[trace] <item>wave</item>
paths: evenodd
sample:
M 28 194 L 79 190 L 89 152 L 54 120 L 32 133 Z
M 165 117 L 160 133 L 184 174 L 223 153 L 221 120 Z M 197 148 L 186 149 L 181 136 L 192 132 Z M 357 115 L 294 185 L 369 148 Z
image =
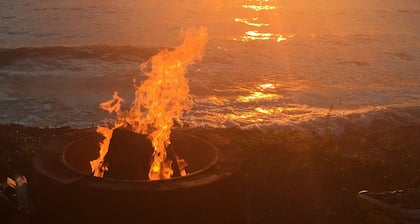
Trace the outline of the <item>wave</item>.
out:
M 150 48 L 131 46 L 96 45 L 89 45 L 87 46 L 59 46 L 37 47 L 2 48 L 0 48 L 0 67 L 10 65 L 16 62 L 29 59 L 50 58 L 80 59 L 95 59 L 107 61 L 126 60 L 137 60 L 140 58 L 148 58 L 165 48 Z

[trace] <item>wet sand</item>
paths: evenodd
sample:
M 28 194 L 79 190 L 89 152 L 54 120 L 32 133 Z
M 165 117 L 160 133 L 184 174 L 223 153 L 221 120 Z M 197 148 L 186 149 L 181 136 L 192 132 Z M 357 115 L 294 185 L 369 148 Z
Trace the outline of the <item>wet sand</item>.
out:
M 363 223 L 364 219 L 357 206 L 356 195 L 360 190 L 381 191 L 408 188 L 420 169 L 420 125 L 411 125 L 387 128 L 386 123 L 381 123 L 370 129 L 357 130 L 348 128 L 339 136 L 332 135 L 327 130 L 321 134 L 310 131 L 296 130 L 289 128 L 262 130 L 220 129 L 209 129 L 195 128 L 187 131 L 200 135 L 206 134 L 210 140 L 221 141 L 213 136 L 219 136 L 235 144 L 245 152 L 247 159 L 237 176 L 244 195 L 240 202 L 241 206 L 238 220 L 242 223 Z M 30 185 L 32 176 L 32 157 L 46 141 L 71 133 L 76 133 L 84 130 L 65 128 L 39 128 L 14 125 L 0 125 L 0 178 L 4 178 L 19 173 L 27 176 Z M 10 210 L 1 212 L 2 220 L 6 220 L 10 223 L 36 223 L 46 221 L 39 218 L 43 212 L 35 209 L 34 214 L 28 216 Z M 182 219 L 175 221 L 181 223 Z

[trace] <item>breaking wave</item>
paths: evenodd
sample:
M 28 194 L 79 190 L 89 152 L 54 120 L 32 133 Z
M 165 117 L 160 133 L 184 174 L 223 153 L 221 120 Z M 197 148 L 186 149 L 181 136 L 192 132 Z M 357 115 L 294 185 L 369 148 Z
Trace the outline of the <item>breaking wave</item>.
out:
M 159 52 L 162 48 L 148 48 L 132 46 L 123 46 L 101 45 L 91 45 L 89 46 L 59 46 L 37 47 L 4 48 L 0 48 L 0 67 L 5 66 L 12 65 L 17 62 L 27 60 L 36 60 L 48 58 L 61 59 L 94 59 L 108 61 L 135 60 L 139 61 L 139 59 L 147 58 Z

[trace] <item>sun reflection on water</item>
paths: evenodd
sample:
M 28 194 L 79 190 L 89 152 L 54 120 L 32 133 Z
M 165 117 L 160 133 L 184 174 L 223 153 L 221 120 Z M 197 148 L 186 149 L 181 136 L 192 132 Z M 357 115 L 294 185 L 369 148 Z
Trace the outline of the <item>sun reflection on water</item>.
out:
M 235 22 L 240 22 L 250 26 L 259 27 L 268 26 L 271 24 L 265 23 L 256 23 L 255 21 L 259 20 L 258 19 L 258 17 L 255 17 L 250 20 L 245 18 L 235 18 Z
M 255 112 L 256 111 L 260 113 L 267 114 L 267 115 L 272 114 L 274 113 L 274 109 L 268 109 L 260 107 L 256 107 L 258 108 L 255 108 Z
M 249 93 L 251 94 L 245 95 L 241 95 L 235 100 L 238 102 L 247 102 L 263 100 L 273 100 L 280 99 L 283 97 L 272 90 L 275 90 L 276 85 L 271 83 L 265 83 L 257 86 L 258 91 L 253 91 Z
M 275 87 L 275 85 L 271 83 L 267 83 L 265 84 L 261 84 L 257 87 L 260 89 L 274 89 Z
M 272 122 L 267 120 L 268 119 L 267 115 L 271 115 L 269 117 L 281 120 L 284 119 L 300 119 L 313 113 L 314 113 L 313 108 L 302 105 L 297 105 L 286 103 L 287 99 L 283 99 L 283 95 L 279 93 L 280 84 L 272 83 L 261 83 L 256 86 L 254 91 L 250 91 L 249 94 L 241 95 L 237 97 L 236 102 L 245 104 L 249 106 L 248 110 L 240 111 L 236 111 L 233 113 L 225 115 L 225 119 L 235 122 L 242 122 L 257 123 Z
M 239 96 L 237 99 L 237 101 L 242 102 L 248 102 L 260 100 L 270 100 L 282 98 L 282 96 L 277 94 L 271 93 L 265 93 L 257 91 L 255 92 L 253 92 L 249 95 L 243 96 Z
M 278 42 L 284 41 L 293 36 L 293 35 L 286 37 L 283 35 L 275 32 L 265 31 L 258 30 L 258 28 L 266 28 L 270 27 L 270 23 L 264 21 L 260 21 L 260 17 L 256 16 L 250 18 L 235 18 L 234 21 L 238 23 L 242 23 L 253 28 L 246 31 L 241 37 L 237 38 L 233 38 L 233 40 L 241 41 L 245 42 L 252 41 L 268 41 L 272 40 Z M 247 4 L 241 4 L 242 8 L 254 10 L 258 15 L 264 15 L 264 11 L 265 12 L 276 10 L 280 8 L 277 4 L 276 6 L 277 0 L 249 0 Z
M 278 8 L 277 6 L 269 5 L 242 5 L 243 8 L 250 9 L 257 11 L 261 11 L 265 10 L 263 11 L 273 10 Z M 267 2 L 265 1 L 259 1 L 262 2 Z

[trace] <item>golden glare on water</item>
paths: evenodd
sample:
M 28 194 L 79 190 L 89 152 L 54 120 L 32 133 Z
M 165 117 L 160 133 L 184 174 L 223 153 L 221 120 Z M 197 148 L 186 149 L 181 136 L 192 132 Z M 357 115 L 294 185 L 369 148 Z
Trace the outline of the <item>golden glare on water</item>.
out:
M 274 109 L 267 109 L 260 107 L 256 107 L 258 108 L 254 108 L 256 109 L 254 110 L 260 113 L 266 114 L 270 114 L 274 113 Z
M 296 119 L 303 119 L 304 117 L 314 113 L 328 113 L 328 111 L 320 110 L 313 111 L 315 110 L 306 106 L 282 103 L 283 96 L 278 93 L 278 89 L 282 86 L 281 84 L 271 83 L 261 83 L 256 86 L 254 91 L 250 91 L 249 94 L 237 97 L 236 102 L 245 103 L 253 106 L 253 109 L 248 111 L 237 111 L 233 114 L 229 114 L 224 117 L 228 120 L 235 122 L 240 122 L 245 121 L 254 123 L 259 124 L 266 122 L 272 122 L 267 120 L 267 115 L 274 117 L 279 120 Z M 276 105 L 271 102 L 278 102 Z
M 258 19 L 258 17 L 255 17 L 250 20 L 245 18 L 235 18 L 235 22 L 240 22 L 250 26 L 259 27 L 268 26 L 271 24 L 266 23 L 262 23 L 250 22 L 253 21 L 257 21 Z
M 252 92 L 250 95 L 244 96 L 239 96 L 237 99 L 237 101 L 244 102 L 248 102 L 260 100 L 271 100 L 275 99 L 282 98 L 282 96 L 276 94 L 270 93 L 265 93 L 257 91 L 256 92 Z
M 268 83 L 264 84 L 260 84 L 258 87 L 261 89 L 274 89 L 275 87 L 275 85 L 271 83 Z
M 250 18 L 235 18 L 234 20 L 235 22 L 244 24 L 253 28 L 245 31 L 243 35 L 239 38 L 234 38 L 232 39 L 245 42 L 252 41 L 273 41 L 280 42 L 284 41 L 288 39 L 288 37 L 293 37 L 293 34 L 286 37 L 284 35 L 274 32 L 271 30 L 258 30 L 258 28 L 269 28 L 271 24 L 265 21 L 261 21 L 260 17 L 256 16 Z M 254 1 L 249 1 L 255 4 L 241 4 L 242 8 L 254 10 L 256 14 L 260 15 L 264 15 L 264 11 L 265 12 L 276 10 L 280 8 L 279 6 L 275 5 L 276 1 L 272 0 L 258 0 Z
M 244 95 L 239 96 L 236 101 L 243 102 L 248 102 L 262 100 L 271 100 L 280 99 L 283 97 L 280 95 L 275 93 L 269 92 L 263 92 L 267 90 L 274 90 L 276 85 L 271 83 L 265 83 L 257 86 L 258 91 L 254 91 L 252 92 L 248 95 L 242 96 Z
M 242 5 L 243 8 L 250 9 L 257 11 L 263 11 L 263 10 L 265 11 L 277 9 L 277 7 L 272 5 Z M 266 1 L 259 1 L 262 2 L 268 2 Z
M 246 36 L 245 34 L 242 38 L 244 41 L 255 40 L 277 40 L 275 41 L 280 42 L 286 40 L 288 39 L 280 34 L 266 33 L 261 33 L 257 31 L 253 30 L 252 30 L 245 32 Z
M 227 119 L 238 120 L 248 120 L 252 122 L 259 122 L 263 121 L 260 117 L 259 119 L 256 112 L 245 112 L 238 115 L 233 114 L 229 114 L 225 116 Z

